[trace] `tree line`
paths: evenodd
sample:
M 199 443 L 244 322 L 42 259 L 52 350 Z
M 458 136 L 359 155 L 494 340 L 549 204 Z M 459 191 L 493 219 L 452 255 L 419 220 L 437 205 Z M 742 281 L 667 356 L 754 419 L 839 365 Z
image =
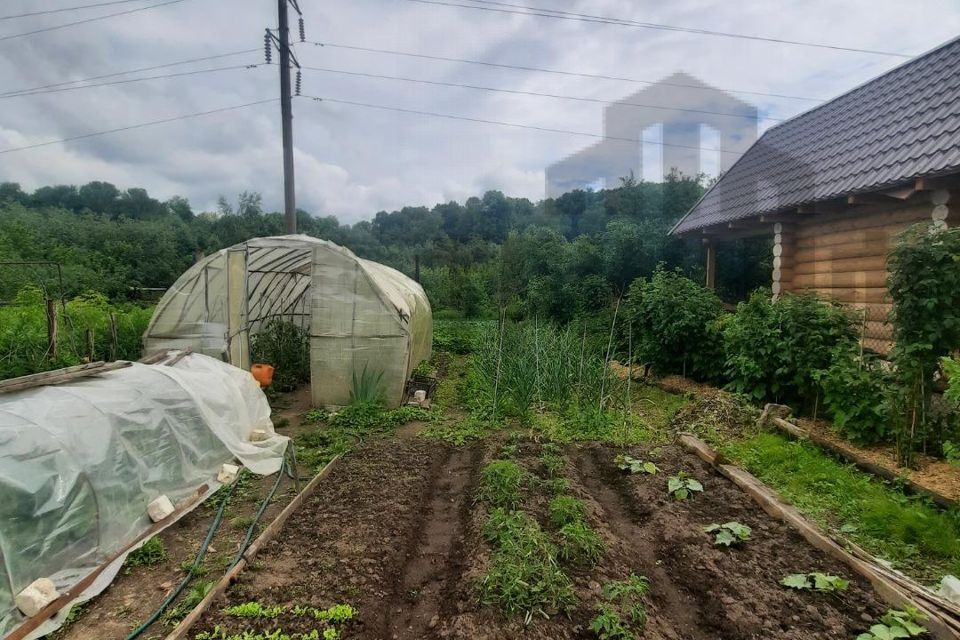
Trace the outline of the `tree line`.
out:
M 536 314 L 560 320 L 609 307 L 637 277 L 651 274 L 659 263 L 679 268 L 695 279 L 703 276 L 700 244 L 668 236 L 669 229 L 704 192 L 703 179 L 672 174 L 659 184 L 624 178 L 617 188 L 569 192 L 558 198 L 534 202 L 492 191 L 465 201 L 376 212 L 372 219 L 344 225 L 334 216 L 319 217 L 298 210 L 299 232 L 344 245 L 360 256 L 393 266 L 422 282 L 437 312 L 451 316 L 479 317 L 496 315 L 501 308 L 515 317 Z M 97 290 L 116 302 L 136 299 L 144 289 L 166 289 L 199 257 L 254 237 L 284 234 L 283 214 L 264 210 L 259 193 L 243 192 L 234 203 L 221 196 L 215 211 L 195 212 L 187 200 L 179 196 L 163 201 L 153 198 L 142 188 L 121 189 L 110 183 L 97 181 L 80 186 L 65 185 L 45 186 L 28 193 L 15 183 L 0 183 L 0 301 L 10 301 L 25 286 L 39 286 L 53 298 Z M 718 254 L 718 290 L 723 298 L 734 301 L 768 280 L 770 253 L 767 239 L 729 243 Z M 21 261 L 48 264 L 10 265 Z

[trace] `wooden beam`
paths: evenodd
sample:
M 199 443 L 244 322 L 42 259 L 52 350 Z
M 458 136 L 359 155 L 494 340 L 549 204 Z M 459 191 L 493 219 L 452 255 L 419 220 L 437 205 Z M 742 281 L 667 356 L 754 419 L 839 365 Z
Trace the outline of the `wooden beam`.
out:
M 705 286 L 710 289 L 715 289 L 716 271 L 716 246 L 711 242 L 706 243 L 706 253 L 705 257 L 706 261 L 705 269 L 706 273 L 705 278 Z

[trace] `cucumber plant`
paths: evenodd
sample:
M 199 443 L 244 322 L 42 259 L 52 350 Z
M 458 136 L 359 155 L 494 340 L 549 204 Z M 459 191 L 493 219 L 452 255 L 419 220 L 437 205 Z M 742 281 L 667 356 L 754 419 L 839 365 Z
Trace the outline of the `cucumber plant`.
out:
M 668 480 L 667 488 L 669 494 L 679 501 L 684 500 L 691 496 L 695 492 L 703 492 L 703 485 L 697 480 L 688 476 L 685 472 L 679 471 L 676 476 L 671 476 Z
M 750 540 L 752 531 L 750 527 L 741 523 L 733 521 L 722 524 L 713 523 L 703 528 L 706 533 L 715 533 L 714 545 L 718 546 L 730 546 Z
M 905 607 L 904 610 L 889 609 L 880 619 L 879 623 L 871 626 L 869 631 L 858 635 L 856 640 L 894 640 L 900 638 L 909 638 L 921 636 L 927 633 L 927 629 L 919 624 L 927 617 L 914 607 Z
M 811 590 L 830 593 L 846 590 L 849 585 L 849 581 L 834 575 L 825 574 L 820 572 L 813 572 L 809 573 L 802 573 L 790 574 L 786 576 L 781 580 L 781 584 L 786 587 L 798 590 Z
M 630 456 L 626 454 L 616 455 L 614 461 L 615 465 L 621 470 L 631 474 L 644 473 L 654 475 L 661 470 L 651 461 L 644 461 Z

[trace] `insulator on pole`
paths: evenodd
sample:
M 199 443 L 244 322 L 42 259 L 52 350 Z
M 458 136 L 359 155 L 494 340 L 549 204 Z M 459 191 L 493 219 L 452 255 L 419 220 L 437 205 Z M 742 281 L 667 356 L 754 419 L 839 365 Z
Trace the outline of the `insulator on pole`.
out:
M 305 36 L 305 29 L 303 17 L 299 17 L 299 32 L 300 40 L 302 43 L 306 41 Z
M 272 48 L 271 37 L 268 29 L 264 35 L 264 46 L 265 60 L 267 64 L 271 64 L 272 60 Z
M 298 69 L 296 74 L 295 87 L 295 92 L 297 96 L 301 95 L 302 72 Z

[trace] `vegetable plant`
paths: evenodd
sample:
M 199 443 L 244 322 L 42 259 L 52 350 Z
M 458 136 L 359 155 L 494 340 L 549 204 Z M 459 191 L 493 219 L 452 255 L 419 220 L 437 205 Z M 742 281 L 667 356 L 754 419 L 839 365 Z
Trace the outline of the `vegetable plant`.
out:
M 697 480 L 688 476 L 685 472 L 681 471 L 674 476 L 671 476 L 668 480 L 667 488 L 669 494 L 679 501 L 684 500 L 691 496 L 695 492 L 703 492 L 703 485 Z
M 623 581 L 607 582 L 603 587 L 604 596 L 610 601 L 616 603 L 629 614 L 630 619 L 641 626 L 645 624 L 647 617 L 645 608 L 642 602 L 642 597 L 649 592 L 650 584 L 646 577 L 633 574 Z
M 566 562 L 595 564 L 599 560 L 603 552 L 603 543 L 598 534 L 583 521 L 578 520 L 562 526 L 557 533 L 558 547 L 558 556 Z
M 521 487 L 523 479 L 523 471 L 517 463 L 507 460 L 495 460 L 486 466 L 481 473 L 479 492 L 479 497 L 496 507 L 515 508 L 521 504 Z
M 551 500 L 549 505 L 550 521 L 553 526 L 559 528 L 565 525 L 583 520 L 585 513 L 585 508 L 582 502 L 573 496 L 567 495 L 558 495 Z
M 802 573 L 790 574 L 786 576 L 781 580 L 781 584 L 786 587 L 798 590 L 812 590 L 829 593 L 846 590 L 850 582 L 837 576 L 816 572 L 811 573 Z
M 706 533 L 715 533 L 715 537 L 714 544 L 718 546 L 729 546 L 750 540 L 751 533 L 752 531 L 750 527 L 735 521 L 733 521 L 722 524 L 713 523 L 703 528 Z
M 597 606 L 597 614 L 591 622 L 590 629 L 601 640 L 634 640 L 635 636 L 628 626 L 623 621 L 613 606 L 609 604 L 604 603 Z
M 167 558 L 167 552 L 163 540 L 156 536 L 152 536 L 143 545 L 129 554 L 124 562 L 125 569 L 140 566 L 152 566 L 161 562 Z
M 923 635 L 927 632 L 926 628 L 919 624 L 927 617 L 915 608 L 907 607 L 903 610 L 889 609 L 880 619 L 879 623 L 871 626 L 869 631 L 859 635 L 856 640 L 893 640 L 899 638 L 909 638 Z
M 625 454 L 622 454 L 615 457 L 614 462 L 617 467 L 623 471 L 627 471 L 631 474 L 644 473 L 653 475 L 661 470 L 651 461 L 643 461 Z

